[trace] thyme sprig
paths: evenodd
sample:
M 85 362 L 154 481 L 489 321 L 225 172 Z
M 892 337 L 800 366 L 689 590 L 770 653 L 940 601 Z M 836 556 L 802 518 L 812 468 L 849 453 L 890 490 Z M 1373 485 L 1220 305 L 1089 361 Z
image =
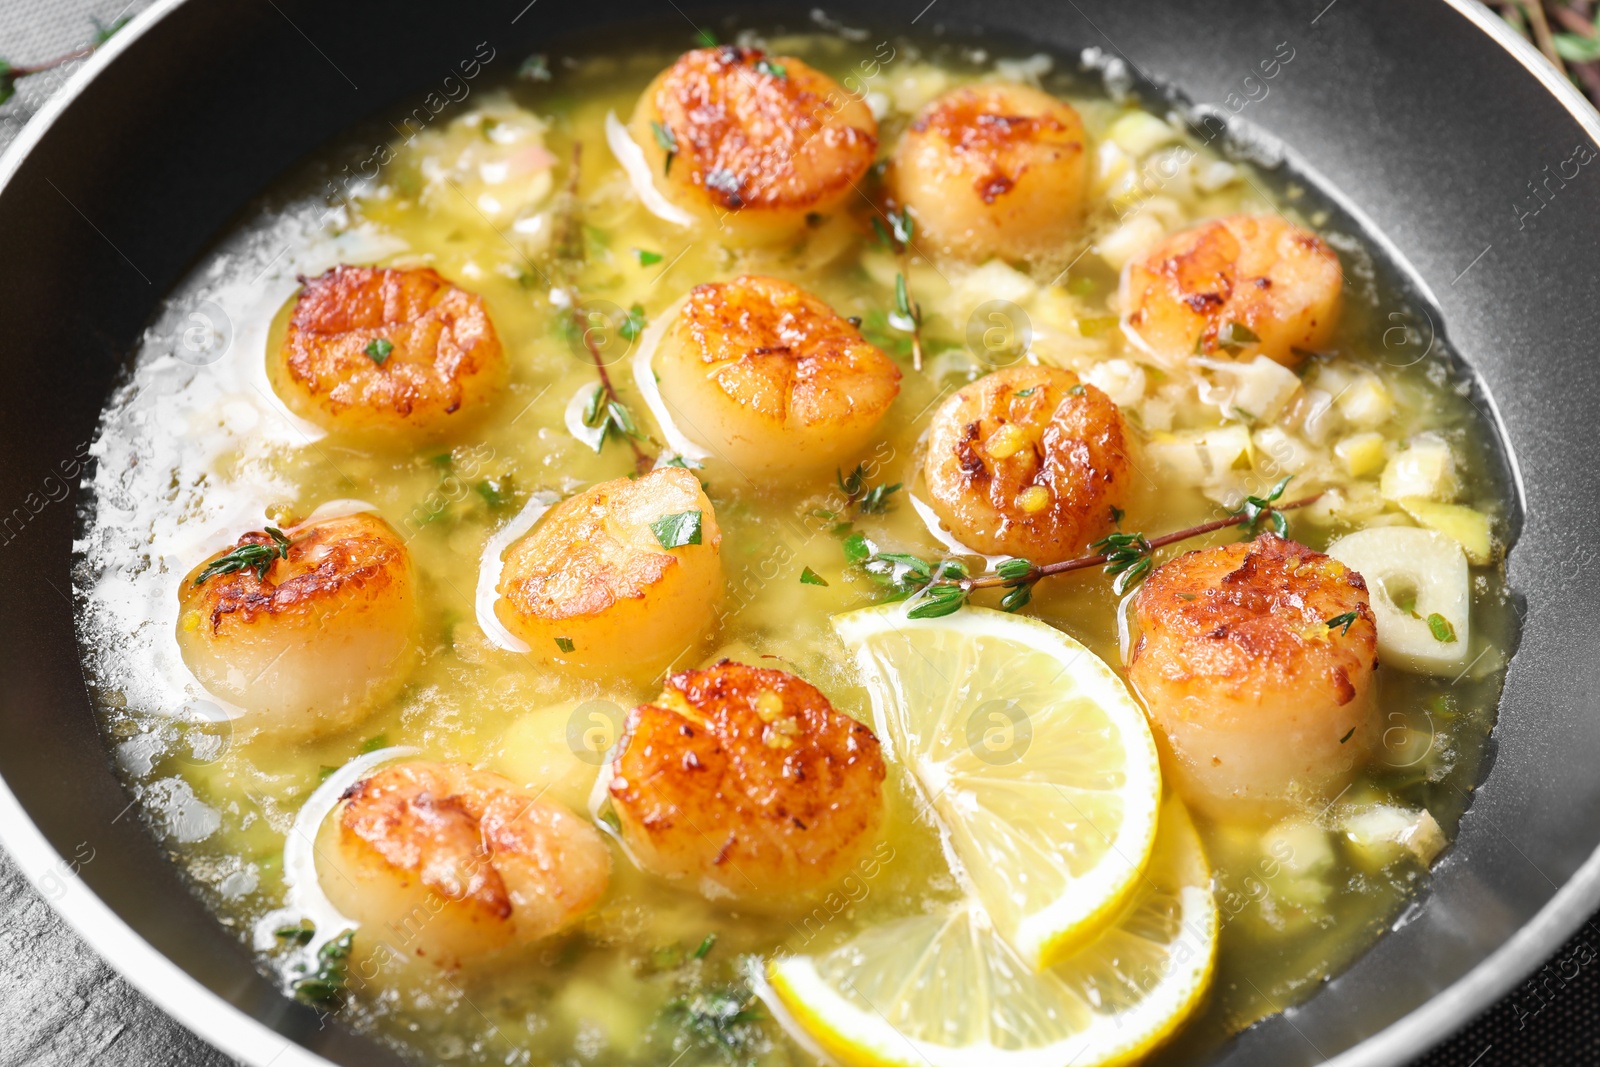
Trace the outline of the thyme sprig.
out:
M 858 464 L 847 477 L 841 470 L 835 472 L 839 488 L 845 496 L 847 506 L 854 505 L 861 514 L 884 514 L 891 509 L 890 495 L 902 489 L 904 483 L 882 484 L 875 486 L 869 485 L 865 464 Z
M 640 445 L 649 438 L 638 430 L 635 420 L 616 390 L 602 355 L 585 320 L 577 273 L 584 256 L 579 188 L 582 142 L 576 142 L 573 147 L 557 249 L 558 269 L 564 284 L 572 327 L 583 340 L 599 379 L 599 387 L 585 408 L 583 421 L 587 427 L 601 429 L 600 447 L 613 436 L 626 442 L 634 453 L 636 471 L 642 473 L 652 469 L 654 458 Z M 636 304 L 619 331 L 630 341 L 635 340 L 644 324 L 644 309 Z
M 1094 554 L 1042 566 L 1022 558 L 1003 559 L 987 574 L 972 577 L 958 560 L 930 561 L 910 554 L 878 553 L 855 560 L 894 592 L 911 600 L 910 618 L 932 618 L 950 614 L 963 606 L 974 591 L 1000 587 L 1007 590 L 999 605 L 1006 611 L 1017 611 L 1031 601 L 1031 587 L 1045 577 L 1101 566 L 1113 580 L 1113 591 L 1120 596 L 1148 575 L 1153 567 L 1153 554 L 1163 547 L 1230 527 L 1241 526 L 1253 532 L 1266 520 L 1281 537 L 1288 526 L 1281 513 L 1303 508 L 1319 500 L 1322 492 L 1284 503 L 1279 500 L 1288 478 L 1283 479 L 1264 497 L 1250 497 L 1242 507 L 1221 518 L 1152 538 L 1137 532 L 1116 532 L 1091 544 Z
M 263 581 L 267 572 L 278 558 L 286 560 L 292 543 L 278 528 L 268 526 L 263 530 L 272 540 L 268 544 L 253 543 L 240 545 L 214 560 L 201 571 L 194 580 L 194 585 L 199 586 L 212 577 L 250 569 L 255 570 L 258 581 Z
M 890 320 L 892 325 L 910 335 L 912 346 L 913 369 L 921 371 L 923 363 L 923 342 L 922 337 L 923 315 L 920 303 L 910 297 L 906 280 L 907 258 L 915 230 L 914 219 L 903 209 L 898 211 L 891 209 L 885 213 L 883 218 L 873 217 L 872 224 L 879 241 L 900 259 L 900 270 L 896 273 L 894 315 Z

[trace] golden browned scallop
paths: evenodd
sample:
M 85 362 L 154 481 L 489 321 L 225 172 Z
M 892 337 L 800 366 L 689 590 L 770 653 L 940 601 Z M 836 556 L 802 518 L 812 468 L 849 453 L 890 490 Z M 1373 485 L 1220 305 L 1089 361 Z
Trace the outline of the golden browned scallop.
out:
M 284 531 L 247 532 L 229 552 L 216 554 L 181 580 L 177 642 L 188 667 L 211 694 L 246 710 L 241 726 L 280 736 L 313 736 L 346 728 L 398 692 L 416 658 L 419 627 L 412 566 L 405 543 L 380 516 L 364 512 L 307 522 Z M 242 561 L 250 563 L 241 569 L 226 569 L 228 560 Z
M 997 371 L 962 388 L 942 405 L 931 422 L 924 472 L 934 511 L 960 542 L 982 553 L 1012 555 L 1043 564 L 1080 556 L 1085 546 L 1113 530 L 1115 511 L 1126 509 L 1131 490 L 1131 437 L 1120 410 L 1103 392 L 1068 371 L 1040 366 L 1016 366 Z
M 1330 557 L 1269 533 L 1250 541 L 1186 553 L 1154 570 L 1134 599 L 1139 634 L 1130 653 L 1128 673 L 1169 753 L 1176 784 L 1190 804 L 1224 815 L 1275 815 L 1296 804 L 1323 800 L 1348 782 L 1367 757 L 1375 736 L 1373 672 L 1377 665 L 1375 619 L 1362 577 Z
M 1124 269 L 1120 292 L 1124 332 L 1136 345 L 1170 365 L 1194 354 L 1248 361 L 1262 354 L 1291 369 L 1331 339 L 1342 307 L 1342 272 L 1338 256 L 1320 237 L 1277 216 L 1235 216 L 1212 221 L 1173 235 Z
M 670 675 L 659 698 L 631 712 L 608 787 L 624 841 L 640 867 L 664 877 L 690 879 L 707 896 L 775 906 L 829 885 L 846 873 L 879 832 L 883 816 L 885 767 L 877 738 L 869 727 L 836 710 L 818 689 L 790 673 L 723 661 L 708 669 Z
M 504 561 L 495 609 L 504 626 L 528 644 L 537 658 L 587 674 L 650 675 L 666 665 L 711 629 L 724 582 L 720 561 L 721 536 L 711 504 L 694 474 L 684 468 L 664 467 L 635 479 L 622 478 L 599 484 L 555 506 L 528 535 L 511 547 Z
M 850 195 L 875 158 L 878 126 L 864 100 L 847 93 L 831 78 L 792 56 L 769 56 L 757 49 L 727 45 L 689 51 L 658 76 L 639 98 L 629 132 L 643 150 L 658 187 L 669 200 L 692 214 L 716 223 L 733 243 L 764 243 L 786 239 L 805 228 L 807 214 L 829 212 Z
M 340 266 L 312 279 L 305 279 L 282 344 L 271 359 L 272 383 L 292 411 L 328 430 L 427 439 L 448 433 L 474 413 L 501 388 L 507 377 L 506 359 L 481 297 L 455 287 L 430 268 L 392 269 Z
M 893 197 L 911 210 L 922 237 L 919 244 L 943 255 L 974 262 L 996 257 L 1007 260 L 1031 260 L 1060 251 L 1077 233 L 1083 217 L 1087 176 L 1086 133 L 1077 110 L 1039 90 L 1018 84 L 992 83 L 957 88 L 933 100 L 916 116 L 897 147 L 889 177 Z
M 598 830 L 569 810 L 494 773 L 456 764 L 417 761 L 388 765 L 348 789 L 319 830 L 316 853 L 318 881 L 331 903 L 403 957 L 447 968 L 534 942 L 565 930 L 584 915 L 604 893 L 610 878 L 610 854 Z
M 681 431 L 753 479 L 830 470 L 864 449 L 899 391 L 900 368 L 820 299 L 789 283 L 765 276 L 742 276 L 726 282 L 700 285 L 690 292 L 652 357 L 662 397 Z

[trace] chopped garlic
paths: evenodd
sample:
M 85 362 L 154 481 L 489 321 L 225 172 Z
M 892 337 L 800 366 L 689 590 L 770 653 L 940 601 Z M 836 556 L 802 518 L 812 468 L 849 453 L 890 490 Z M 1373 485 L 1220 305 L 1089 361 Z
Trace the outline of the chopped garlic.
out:
M 1448 444 L 1435 433 L 1425 432 L 1410 439 L 1405 448 L 1390 459 L 1380 479 L 1380 489 L 1384 497 L 1396 501 L 1410 496 L 1440 501 L 1450 501 L 1458 491 L 1454 460 Z
M 1385 438 L 1377 432 L 1369 431 L 1352 435 L 1341 440 L 1334 446 L 1334 453 L 1341 461 L 1347 474 L 1352 477 L 1360 478 L 1376 473 L 1384 467 L 1386 457 Z

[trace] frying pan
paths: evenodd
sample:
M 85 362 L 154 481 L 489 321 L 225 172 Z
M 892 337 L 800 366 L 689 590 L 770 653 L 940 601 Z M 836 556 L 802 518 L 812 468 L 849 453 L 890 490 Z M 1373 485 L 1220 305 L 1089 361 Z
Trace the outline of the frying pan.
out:
M 1600 906 L 1600 577 L 1594 525 L 1600 495 L 1599 275 L 1600 121 L 1575 92 L 1483 8 L 1460 0 L 876 0 L 869 21 L 884 29 L 1027 41 L 1062 56 L 1091 46 L 1192 101 L 1215 103 L 1262 143 L 1280 142 L 1411 269 L 1431 326 L 1446 323 L 1454 346 L 1481 376 L 1482 404 L 1510 445 L 1523 518 L 1509 578 L 1521 595 L 1522 641 L 1509 670 L 1492 765 L 1428 889 L 1371 951 L 1304 1005 L 1256 1026 L 1216 1053 L 1216 1064 L 1397 1064 L 1421 1052 L 1522 980 Z M 689 40 L 687 20 L 717 25 L 734 10 L 751 22 L 809 25 L 807 10 L 760 0 L 722 7 L 658 0 L 439 3 L 420 0 L 166 0 L 144 13 L 89 62 L 0 158 L 0 401 L 0 838 L 35 884 L 106 959 L 165 1009 L 222 1050 L 250 1064 L 396 1064 L 394 1053 L 281 996 L 192 895 L 158 844 L 130 813 L 85 693 L 69 595 L 79 479 L 101 407 L 158 303 L 240 209 L 298 159 L 355 122 L 402 102 L 409 108 L 486 42 L 501 73 L 556 35 L 609 25 L 623 48 L 633 19 Z M 1296 56 L 1262 93 L 1256 66 L 1286 41 Z

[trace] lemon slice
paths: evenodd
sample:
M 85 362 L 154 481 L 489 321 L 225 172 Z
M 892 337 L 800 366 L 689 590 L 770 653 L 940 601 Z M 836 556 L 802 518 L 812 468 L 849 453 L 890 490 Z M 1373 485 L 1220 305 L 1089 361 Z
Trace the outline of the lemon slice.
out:
M 1147 720 L 1120 678 L 1087 648 L 1042 621 L 971 606 L 945 618 L 908 620 L 902 607 L 890 605 L 836 616 L 833 626 L 857 660 L 869 691 L 880 735 L 919 781 L 959 874 L 1021 960 L 1036 971 L 1061 958 L 1099 931 L 1133 891 L 1154 843 L 1162 788 L 1157 751 Z
M 873 928 L 821 957 L 793 956 L 774 960 L 768 973 L 776 1010 L 848 1067 L 1113 1067 L 1142 1057 L 1173 1034 L 1199 1004 L 1212 976 L 1219 923 L 1203 848 L 1181 801 L 1172 799 L 1162 811 L 1160 837 L 1147 872 L 1117 920 L 1074 955 L 1041 973 L 1034 972 L 987 923 L 984 909 L 966 901 L 939 915 L 919 915 Z

